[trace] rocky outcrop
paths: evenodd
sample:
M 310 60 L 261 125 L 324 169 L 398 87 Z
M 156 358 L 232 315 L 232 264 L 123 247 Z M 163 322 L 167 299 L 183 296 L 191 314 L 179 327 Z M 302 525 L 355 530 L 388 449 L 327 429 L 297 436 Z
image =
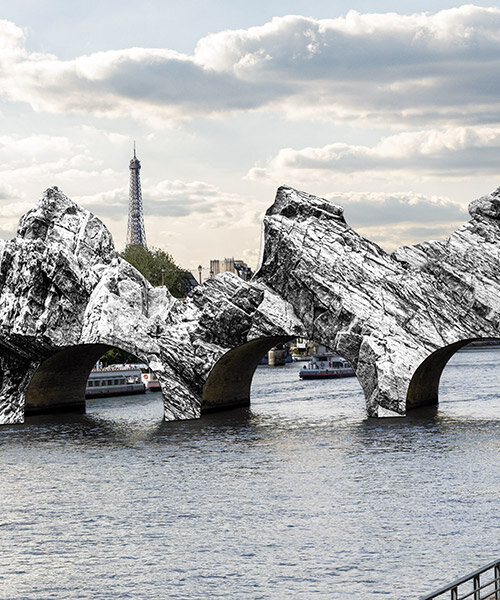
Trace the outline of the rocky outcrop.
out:
M 184 301 L 173 298 L 165 288 L 154 288 L 116 253 L 109 232 L 95 216 L 73 203 L 56 188 L 51 188 L 21 221 L 16 238 L 0 247 L 0 423 L 21 422 L 29 410 L 66 409 L 84 404 L 85 381 L 95 361 L 108 347 L 120 347 L 148 362 L 161 381 L 166 419 L 197 418 L 202 412 L 248 403 L 251 378 L 260 358 L 276 343 L 301 335 L 335 348 L 351 362 L 365 393 L 368 415 L 405 414 L 407 408 L 436 402 L 440 374 L 448 359 L 461 346 L 473 339 L 499 337 L 500 191 L 471 203 L 471 220 L 445 240 L 401 248 L 390 255 L 352 230 L 345 221 L 342 208 L 327 201 L 289 188 L 280 188 L 264 220 L 264 240 L 259 268 L 251 283 L 226 273 L 201 284 Z
M 499 190 L 472 203 L 470 208 L 471 220 L 445 240 L 401 248 L 390 255 L 346 225 L 342 209 L 325 200 L 282 187 L 264 220 L 264 242 L 263 258 L 255 279 L 290 301 L 309 336 L 339 350 L 353 365 L 366 397 L 368 413 L 374 416 L 388 413 L 405 414 L 406 408 L 436 403 L 440 374 L 450 356 L 460 347 L 473 339 L 499 337 L 500 283 L 500 266 Z M 418 371 L 421 364 L 427 360 L 425 367 Z
M 181 301 L 172 297 L 166 288 L 154 288 L 130 265 L 116 254 L 109 232 L 100 220 L 75 204 L 55 187 L 46 191 L 36 207 L 21 220 L 16 239 L 3 243 L 0 267 L 0 358 L 3 362 L 0 396 L 0 423 L 22 422 L 26 411 L 74 408 L 84 403 L 85 382 L 92 367 L 107 348 L 116 347 L 129 351 L 151 366 L 160 379 L 165 398 L 165 415 L 168 420 L 200 417 L 204 385 L 212 368 L 222 356 L 237 346 L 264 337 L 262 355 L 275 336 L 287 338 L 300 330 L 290 306 L 261 286 L 249 284 L 230 274 L 211 280 Z M 213 386 L 206 409 L 228 404 L 248 402 L 249 389 L 233 389 L 233 398 L 223 398 L 218 392 L 223 383 Z

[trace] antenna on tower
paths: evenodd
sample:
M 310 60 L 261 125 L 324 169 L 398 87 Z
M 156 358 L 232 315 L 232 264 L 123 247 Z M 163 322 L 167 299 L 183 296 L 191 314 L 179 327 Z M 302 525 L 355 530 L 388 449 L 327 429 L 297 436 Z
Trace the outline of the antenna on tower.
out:
M 133 145 L 134 159 L 136 159 L 136 143 L 134 139 Z

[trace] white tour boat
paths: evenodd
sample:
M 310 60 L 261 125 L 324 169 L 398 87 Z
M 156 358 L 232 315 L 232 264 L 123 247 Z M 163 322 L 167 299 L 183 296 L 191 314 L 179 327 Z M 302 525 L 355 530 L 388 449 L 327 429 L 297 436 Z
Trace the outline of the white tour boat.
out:
M 355 373 L 348 361 L 347 361 L 339 355 L 335 353 L 314 355 L 309 363 L 302 368 L 299 372 L 299 377 L 304 380 L 348 377 L 355 376 Z
M 146 391 L 161 391 L 161 387 L 156 375 L 151 370 L 148 365 L 144 363 L 130 364 L 122 363 L 124 364 L 113 364 L 103 368 L 99 367 L 100 363 L 98 363 L 97 368 L 92 371 L 93 374 L 96 371 L 105 371 L 122 372 L 128 370 L 139 370 L 141 379 Z
M 145 393 L 146 387 L 142 379 L 142 374 L 140 369 L 127 367 L 120 365 L 113 365 L 100 369 L 94 369 L 90 374 L 87 382 L 85 396 L 87 398 L 95 398 L 95 397 L 124 395 Z

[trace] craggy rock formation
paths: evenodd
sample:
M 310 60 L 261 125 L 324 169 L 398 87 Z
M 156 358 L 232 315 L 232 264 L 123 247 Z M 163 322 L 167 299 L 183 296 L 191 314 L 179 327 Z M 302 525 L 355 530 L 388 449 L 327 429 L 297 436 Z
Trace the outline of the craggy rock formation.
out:
M 291 302 L 309 337 L 335 348 L 352 363 L 364 391 L 369 415 L 405 414 L 406 408 L 436 403 L 440 375 L 446 363 L 456 350 L 475 339 L 500 337 L 500 189 L 472 203 L 469 208 L 472 219 L 445 240 L 401 248 L 390 254 L 359 235 L 345 223 L 343 209 L 325 200 L 288 188 L 280 188 L 273 206 L 268 210 L 264 222 L 264 242 L 263 256 L 256 280 Z
M 165 415 L 168 420 L 200 417 L 204 385 L 214 364 L 233 348 L 253 340 L 247 348 L 248 359 L 247 370 L 275 343 L 300 332 L 300 326 L 290 306 L 262 286 L 249 284 L 230 274 L 214 279 L 199 287 L 184 302 L 173 298 L 165 288 L 154 288 L 130 265 L 118 256 L 109 233 L 100 220 L 74 203 L 55 187 L 45 192 L 37 207 L 22 218 L 15 240 L 2 243 L 0 259 L 0 423 L 22 422 L 26 413 L 81 409 L 85 404 L 85 382 L 94 363 L 109 347 L 118 347 L 132 353 L 151 366 L 160 379 L 165 399 Z M 251 374 L 244 377 L 243 371 L 228 379 L 222 368 L 219 383 L 207 388 L 206 408 L 248 403 Z M 234 362 L 234 353 L 224 361 Z M 231 394 L 226 398 L 219 390 Z
M 471 220 L 443 242 L 429 242 L 387 253 L 352 230 L 344 220 L 342 208 L 320 198 L 282 187 L 264 220 L 264 239 L 260 266 L 252 282 L 244 282 L 232 274 L 219 275 L 196 288 L 184 301 L 173 298 L 165 288 L 153 288 L 137 271 L 117 255 L 109 232 L 95 216 L 75 204 L 56 188 L 47 190 L 36 207 L 21 219 L 16 239 L 2 243 L 0 250 L 0 423 L 22 422 L 25 414 L 84 408 L 85 382 L 94 363 L 109 347 L 120 347 L 148 363 L 161 380 L 166 419 L 196 418 L 205 411 L 248 404 L 251 378 L 260 358 L 276 343 L 301 335 L 335 348 L 351 362 L 365 393 L 369 416 L 404 415 L 407 409 L 437 402 L 440 373 L 454 352 L 473 339 L 499 337 L 500 312 L 499 258 L 500 250 L 500 190 L 470 204 Z

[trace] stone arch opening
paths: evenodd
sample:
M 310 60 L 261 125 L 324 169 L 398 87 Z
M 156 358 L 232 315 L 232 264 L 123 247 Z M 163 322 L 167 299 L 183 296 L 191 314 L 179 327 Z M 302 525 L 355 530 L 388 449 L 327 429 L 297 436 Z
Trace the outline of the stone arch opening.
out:
M 409 385 L 406 400 L 406 411 L 426 406 L 437 405 L 439 400 L 439 385 L 443 371 L 451 357 L 459 350 L 464 347 L 473 342 L 495 342 L 500 343 L 500 338 L 468 338 L 470 339 L 461 340 L 437 350 L 428 356 L 419 366 L 413 375 Z
M 230 350 L 217 361 L 210 373 L 203 388 L 201 407 L 201 414 L 250 405 L 250 390 L 253 376 L 258 365 L 267 352 L 276 345 L 285 343 L 292 340 L 295 336 L 274 336 L 255 339 Z
M 255 371 L 262 358 L 274 347 L 294 340 L 297 336 L 274 336 L 258 338 L 234 348 L 223 355 L 216 363 L 212 369 L 203 387 L 201 406 L 201 414 L 250 405 L 251 386 Z M 328 344 L 319 344 L 319 347 L 328 348 Z M 303 336 L 306 340 L 308 336 Z
M 57 351 L 41 363 L 34 373 L 26 389 L 24 410 L 25 416 L 44 414 L 68 412 L 85 412 L 86 404 L 86 387 L 89 376 L 96 362 L 107 352 L 116 347 L 106 344 L 81 344 Z M 140 362 L 147 362 L 141 359 Z

